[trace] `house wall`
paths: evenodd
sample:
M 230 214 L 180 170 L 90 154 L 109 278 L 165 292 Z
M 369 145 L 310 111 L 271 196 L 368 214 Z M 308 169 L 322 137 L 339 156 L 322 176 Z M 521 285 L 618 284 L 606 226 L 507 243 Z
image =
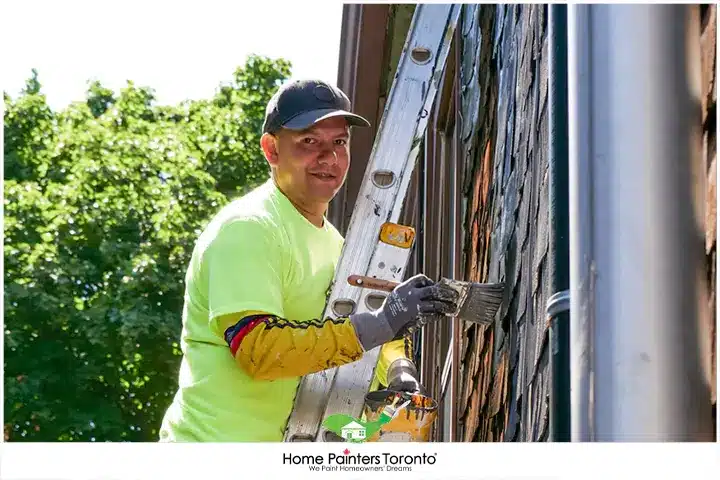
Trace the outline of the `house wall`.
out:
M 494 326 L 482 327 L 458 321 L 426 326 L 416 341 L 423 385 L 441 403 L 438 418 L 430 437 L 435 441 L 546 440 L 548 380 L 547 332 L 544 311 L 549 292 L 546 254 L 548 249 L 547 130 L 547 51 L 545 6 L 464 5 L 443 81 L 428 127 L 423 150 L 408 194 L 406 222 L 418 230 L 410 274 L 421 271 L 432 278 L 447 277 L 486 282 L 507 282 L 504 305 Z
M 464 194 L 468 205 L 465 236 L 466 278 L 479 281 L 502 281 L 507 283 L 504 307 L 492 327 L 465 326 L 461 339 L 459 409 L 460 441 L 548 441 L 549 382 L 548 331 L 544 311 L 550 294 L 548 246 L 548 67 L 547 6 L 538 5 L 483 6 L 467 6 L 467 13 L 475 9 L 477 22 L 470 26 L 471 15 L 466 15 L 462 30 L 461 115 L 463 124 Z M 703 159 L 707 174 L 706 190 L 706 261 L 710 292 L 709 308 L 712 313 L 704 333 L 713 343 L 710 354 L 713 420 L 715 426 L 717 400 L 716 263 L 716 86 L 717 14 L 715 5 L 702 5 L 701 16 Z
M 542 440 L 547 438 L 548 359 L 546 322 L 543 314 L 549 291 L 546 254 L 548 249 L 547 132 L 547 67 L 546 6 L 465 5 L 453 44 L 443 80 L 428 126 L 424 147 L 414 172 L 401 222 L 416 227 L 417 238 L 408 275 L 421 271 L 432 278 L 448 277 L 482 281 L 502 281 L 508 284 L 504 306 L 494 326 L 483 328 L 457 321 L 426 327 L 414 340 L 423 384 L 432 396 L 440 401 L 440 412 L 430 438 L 435 441 L 463 441 Z M 384 78 L 391 78 L 397 59 L 397 46 L 406 34 L 411 11 L 396 11 L 394 5 L 390 10 L 385 43 L 387 63 Z
M 463 124 L 463 152 L 466 169 L 464 191 L 468 201 L 466 246 L 467 278 L 474 281 L 506 283 L 505 299 L 493 326 L 465 325 L 461 342 L 459 417 L 462 427 L 460 439 L 464 441 L 541 441 L 547 439 L 549 383 L 548 354 L 548 331 L 544 310 L 550 291 L 548 271 L 548 75 L 547 6 L 540 5 L 468 6 L 468 15 L 463 25 L 462 110 Z
M 421 368 L 422 381 L 432 396 L 440 401 L 440 411 L 431 435 L 431 441 L 548 441 L 549 428 L 549 335 L 545 310 L 550 294 L 548 158 L 548 7 L 544 5 L 465 5 L 420 155 L 406 199 L 405 210 L 400 222 L 416 228 L 417 238 L 407 275 L 422 272 L 433 278 L 447 277 L 484 282 L 506 282 L 505 299 L 494 325 L 484 327 L 456 321 L 426 327 L 415 337 L 416 359 Z M 716 383 L 715 299 L 716 243 L 716 88 L 715 83 L 716 43 L 716 6 L 702 6 L 703 156 L 707 171 L 707 273 L 710 280 L 712 321 L 705 331 L 712 339 L 713 387 Z M 379 93 L 376 99 L 365 98 L 375 109 L 373 118 L 379 121 L 414 7 L 392 5 L 386 13 L 385 36 L 374 39 L 384 50 L 380 75 L 366 76 L 355 66 L 352 73 L 357 81 L 370 83 Z M 351 172 L 355 183 L 360 182 L 374 136 L 374 132 L 352 146 L 362 154 L 363 167 Z M 351 188 L 333 210 L 342 225 L 349 219 L 355 194 Z

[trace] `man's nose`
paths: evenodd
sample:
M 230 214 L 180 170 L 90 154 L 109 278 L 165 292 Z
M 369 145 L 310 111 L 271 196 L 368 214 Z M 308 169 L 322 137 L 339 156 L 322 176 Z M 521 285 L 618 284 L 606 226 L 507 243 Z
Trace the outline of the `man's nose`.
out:
M 320 163 L 329 164 L 333 164 L 338 162 L 337 154 L 333 147 L 325 147 L 320 153 L 318 160 Z

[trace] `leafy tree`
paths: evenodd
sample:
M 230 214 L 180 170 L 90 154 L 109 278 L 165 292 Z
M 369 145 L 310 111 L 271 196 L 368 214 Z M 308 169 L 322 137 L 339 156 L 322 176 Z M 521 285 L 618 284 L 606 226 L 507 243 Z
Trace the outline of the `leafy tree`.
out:
M 252 56 L 210 100 L 187 101 L 175 106 L 156 106 L 153 90 L 132 84 L 116 93 L 95 82 L 89 85 L 85 100 L 56 113 L 47 105 L 36 71 L 16 100 L 4 93 L 5 217 L 5 439 L 14 441 L 156 441 L 161 419 L 176 389 L 185 270 L 199 231 L 222 205 L 268 179 L 268 169 L 258 145 L 265 103 L 290 73 L 289 62 Z

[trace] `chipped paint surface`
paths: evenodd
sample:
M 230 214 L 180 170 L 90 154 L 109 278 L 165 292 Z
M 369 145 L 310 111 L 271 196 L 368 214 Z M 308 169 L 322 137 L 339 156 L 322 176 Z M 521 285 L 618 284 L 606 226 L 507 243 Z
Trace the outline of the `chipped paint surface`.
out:
M 466 326 L 462 341 L 459 418 L 463 441 L 541 441 L 547 439 L 549 380 L 547 332 L 544 310 L 549 293 L 548 250 L 547 79 L 546 7 L 539 5 L 468 6 L 463 24 L 462 117 L 472 124 L 463 124 L 463 152 L 468 152 L 465 191 L 468 197 L 467 278 L 476 281 L 504 281 L 507 285 L 502 309 L 491 327 Z

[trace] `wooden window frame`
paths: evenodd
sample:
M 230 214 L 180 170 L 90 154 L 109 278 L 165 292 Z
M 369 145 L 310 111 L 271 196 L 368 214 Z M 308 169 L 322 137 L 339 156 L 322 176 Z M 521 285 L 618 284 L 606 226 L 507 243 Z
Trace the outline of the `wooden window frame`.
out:
M 424 148 L 418 167 L 418 187 L 416 200 L 418 211 L 416 222 L 418 233 L 418 253 L 415 263 L 416 269 L 432 278 L 459 278 L 462 269 L 459 263 L 461 247 L 457 244 L 462 240 L 462 228 L 459 167 L 463 166 L 459 158 L 458 104 L 459 60 L 458 49 L 460 35 L 456 32 L 428 126 L 425 137 Z M 454 319 L 443 324 L 427 325 L 420 333 L 421 347 L 420 366 L 421 380 L 430 394 L 439 404 L 438 417 L 431 433 L 431 440 L 453 441 L 457 436 L 457 374 L 456 370 L 459 332 L 459 321 Z M 445 417 L 444 401 L 449 401 L 449 422 Z M 449 432 L 444 428 L 449 423 Z

